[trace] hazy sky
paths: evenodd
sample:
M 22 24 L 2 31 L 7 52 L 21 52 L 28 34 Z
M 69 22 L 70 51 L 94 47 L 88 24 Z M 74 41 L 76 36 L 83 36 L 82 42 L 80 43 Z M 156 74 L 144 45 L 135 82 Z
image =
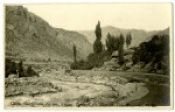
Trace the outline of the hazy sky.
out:
M 102 21 L 101 22 L 101 26 L 106 26 L 110 25 L 121 28 L 132 28 L 150 30 L 157 30 L 166 28 L 170 26 L 171 26 L 171 8 L 172 10 L 171 4 L 159 3 L 161 4 L 133 4 L 135 3 L 129 4 L 121 4 L 117 3 L 119 4 L 46 4 L 37 5 L 32 4 L 24 5 L 28 10 L 43 18 L 45 20 L 52 26 L 71 30 L 94 30 L 98 20 Z

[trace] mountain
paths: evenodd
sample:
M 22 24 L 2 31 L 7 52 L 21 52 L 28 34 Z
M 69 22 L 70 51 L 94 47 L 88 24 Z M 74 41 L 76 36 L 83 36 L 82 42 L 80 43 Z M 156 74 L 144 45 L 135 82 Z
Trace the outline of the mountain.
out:
M 125 37 L 127 33 L 131 33 L 132 37 L 132 41 L 131 46 L 138 46 L 141 42 L 146 41 L 148 41 L 152 35 L 159 33 L 159 32 L 166 33 L 168 34 L 168 30 L 170 29 L 166 29 L 161 31 L 149 31 L 149 32 L 144 30 L 136 29 L 126 29 L 118 28 L 111 26 L 105 26 L 107 27 L 102 27 L 102 41 L 105 45 L 105 41 L 107 37 L 106 37 L 108 32 L 112 34 L 113 35 L 119 36 L 122 33 Z M 80 31 L 78 32 L 86 36 L 88 40 L 92 43 L 93 43 L 96 38 L 95 35 L 94 31 L 90 31 L 91 30 L 87 31 Z
M 6 6 L 6 16 L 5 23 L 6 21 L 5 28 L 5 33 L 6 31 L 5 40 L 6 44 L 5 45 L 6 52 L 6 56 L 10 56 L 18 58 L 33 59 L 51 59 L 63 61 L 69 60 L 69 61 L 73 59 L 73 52 L 72 45 L 75 44 L 77 48 L 77 57 L 80 58 L 85 58 L 92 50 L 92 46 L 89 42 L 85 36 L 77 32 L 64 30 L 64 29 L 55 28 L 49 25 L 46 21 L 34 14 L 28 11 L 25 7 L 21 6 Z

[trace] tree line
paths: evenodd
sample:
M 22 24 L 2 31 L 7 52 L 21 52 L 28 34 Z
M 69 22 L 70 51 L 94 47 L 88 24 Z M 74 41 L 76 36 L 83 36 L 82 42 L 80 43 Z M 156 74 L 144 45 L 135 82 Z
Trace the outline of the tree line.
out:
M 143 68 L 148 64 L 150 64 L 150 67 L 149 72 L 156 72 L 158 70 L 163 70 L 163 72 L 167 74 L 169 71 L 169 35 L 163 34 L 161 35 L 154 35 L 150 41 L 146 42 L 142 42 L 139 46 L 140 47 L 135 48 L 135 51 L 132 57 L 133 65 L 138 63 L 141 62 L 143 63 L 142 69 Z
M 83 69 L 81 70 L 91 69 L 95 67 L 99 67 L 103 65 L 105 61 L 111 60 L 111 56 L 114 51 L 118 51 L 118 64 L 122 65 L 125 63 L 124 56 L 124 45 L 126 44 L 127 49 L 131 45 L 132 39 L 132 35 L 130 32 L 126 34 L 126 38 L 123 37 L 125 36 L 121 33 L 119 36 L 108 33 L 107 36 L 105 46 L 103 45 L 101 41 L 102 35 L 102 30 L 100 24 L 99 20 L 96 26 L 95 31 L 96 38 L 93 44 L 93 53 L 88 54 L 87 60 L 81 60 L 77 61 L 76 56 L 76 47 L 74 44 L 73 49 L 74 57 L 74 61 L 71 65 L 72 70 L 73 69 Z M 141 68 L 145 69 L 146 65 L 147 66 L 149 67 L 148 72 L 156 72 L 157 70 L 161 70 L 166 74 L 170 73 L 169 72 L 169 35 L 163 34 L 157 34 L 153 35 L 150 41 L 139 43 L 141 44 L 137 47 L 130 48 L 134 50 L 131 61 L 133 67 L 136 63 L 140 65 L 140 61 L 142 63 Z
M 109 60 L 111 58 L 111 54 L 115 51 L 117 50 L 119 54 L 119 63 L 120 65 L 124 64 L 124 45 L 126 42 L 127 49 L 130 45 L 132 40 L 132 36 L 131 33 L 128 33 L 126 36 L 126 41 L 123 34 L 120 34 L 119 38 L 118 36 L 111 35 L 110 33 L 107 34 L 106 43 L 106 50 L 105 47 L 101 42 L 102 34 L 102 30 L 100 25 L 100 21 L 98 21 L 98 22 L 95 29 L 95 34 L 96 38 L 93 44 L 93 53 L 90 53 L 86 61 L 84 60 L 80 60 L 78 63 L 76 60 L 76 47 L 77 46 L 73 45 L 73 51 L 74 61 L 72 65 L 71 63 L 71 68 L 74 69 L 92 69 L 94 67 L 98 67 L 103 65 L 104 61 Z
M 22 60 L 18 63 L 15 62 L 10 59 L 6 59 L 5 62 L 5 75 L 6 79 L 8 76 L 13 74 L 14 75 L 18 77 L 26 77 L 39 76 L 39 74 L 32 68 L 33 67 L 29 65 L 26 70 L 23 64 L 23 61 Z

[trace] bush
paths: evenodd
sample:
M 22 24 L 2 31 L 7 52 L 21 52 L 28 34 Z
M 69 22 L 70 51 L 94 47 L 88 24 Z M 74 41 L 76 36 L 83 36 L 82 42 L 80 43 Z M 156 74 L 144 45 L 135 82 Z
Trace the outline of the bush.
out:
M 97 67 L 102 66 L 104 62 L 101 55 L 99 54 L 90 54 L 88 57 L 88 62 L 92 64 L 94 66 L 92 67 Z
M 16 74 L 17 72 L 17 67 L 16 63 L 10 60 L 11 59 L 6 59 L 5 62 L 5 77 L 8 77 L 10 73 L 11 74 Z
M 73 62 L 70 66 L 71 69 L 78 70 L 89 70 L 95 67 L 99 67 L 103 65 L 105 61 L 109 60 L 111 57 L 110 52 L 106 51 L 102 51 L 104 52 L 98 53 L 99 54 L 93 53 L 89 54 L 87 61 L 81 60 L 77 62 Z
M 19 74 L 19 77 L 26 77 L 39 76 L 38 73 L 33 70 L 31 66 L 30 66 L 26 69 L 28 70 L 24 69 L 23 65 L 23 61 L 20 61 L 18 64 L 9 59 L 6 59 L 5 62 L 5 75 L 6 79 L 10 74 L 15 74 L 15 75 Z
M 138 49 L 135 50 L 135 53 L 134 53 L 132 58 L 133 64 L 137 64 L 139 62 L 143 62 L 145 64 L 151 63 L 152 69 L 156 71 L 157 70 L 162 70 L 166 72 L 166 74 L 169 70 L 169 62 L 168 64 L 169 56 L 169 36 L 167 35 L 154 35 L 150 41 L 146 42 L 142 42 L 138 48 Z
M 23 61 L 20 61 L 18 65 L 19 66 L 18 71 L 19 73 L 19 77 L 21 77 L 25 76 L 24 71 L 23 65 Z
M 35 76 L 39 76 L 32 68 L 30 65 L 27 69 L 27 76 L 30 77 Z
M 98 54 L 94 54 L 96 53 L 89 54 L 88 58 L 88 62 L 92 64 L 93 67 L 99 67 L 103 65 L 105 61 L 109 60 L 110 58 L 111 60 L 111 56 L 110 52 L 106 51 L 104 51 Z

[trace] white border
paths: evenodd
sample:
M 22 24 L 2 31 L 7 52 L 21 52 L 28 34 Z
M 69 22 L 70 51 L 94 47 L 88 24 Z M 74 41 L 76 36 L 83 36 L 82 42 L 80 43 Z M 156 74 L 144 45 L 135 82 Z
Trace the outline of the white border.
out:
M 38 112 L 48 111 L 46 112 L 55 111 L 61 111 L 59 110 L 70 111 L 91 111 L 95 112 L 100 111 L 109 111 L 111 112 L 115 110 L 125 110 L 125 111 L 129 110 L 132 112 L 137 110 L 139 112 L 142 110 L 143 111 L 149 111 L 153 110 L 162 111 L 163 108 L 163 111 L 163 112 L 167 111 L 170 109 L 165 107 L 157 109 L 158 108 L 144 108 L 132 107 L 128 108 L 113 107 L 101 108 L 103 107 L 97 108 L 83 108 L 85 107 L 77 108 L 74 107 L 70 108 L 33 108 L 29 110 L 28 110 L 29 108 L 22 109 L 20 110 L 17 108 L 13 109 L 9 109 L 5 110 L 4 107 L 4 35 L 4 4 L 16 4 L 41 3 L 126 3 L 130 2 L 149 3 L 147 2 L 154 3 L 161 2 L 163 3 L 168 2 L 172 2 L 174 6 L 175 1 L 169 0 L 146 0 L 148 1 L 140 0 L 100 0 L 6 0 L 4 1 L 0 0 L 0 25 L 1 23 L 0 28 L 0 50 L 1 55 L 0 58 L 0 74 L 1 72 L 0 80 L 0 91 L 1 89 L 0 96 L 0 103 L 1 101 L 0 108 L 0 112 L 5 111 L 12 111 L 12 110 L 16 112 L 25 112 L 29 111 Z M 171 49 L 172 50 L 170 50 L 173 55 L 175 55 L 174 46 L 174 41 L 170 41 Z M 173 82 L 174 80 L 174 70 L 170 72 L 173 76 L 172 78 L 171 76 L 171 84 L 174 85 Z M 174 18 L 173 17 L 171 29 L 172 28 L 174 29 L 170 32 L 173 32 L 175 31 L 173 26 L 175 25 L 174 20 Z M 173 95 L 174 91 L 171 91 L 171 96 L 173 96 L 173 99 L 171 99 L 171 104 L 173 104 L 173 101 L 175 96 L 174 93 Z M 171 62 L 174 62 L 174 58 L 171 54 Z M 171 37 L 174 37 L 174 33 L 171 33 Z M 173 86 L 171 86 L 171 90 L 174 90 Z M 171 66 L 171 69 L 174 69 L 174 66 Z M 174 7 L 173 9 L 173 16 L 174 14 Z M 168 109 L 168 110 L 164 110 L 164 109 Z M 173 38 L 171 39 L 175 40 Z M 132 108 L 132 110 L 130 109 Z

